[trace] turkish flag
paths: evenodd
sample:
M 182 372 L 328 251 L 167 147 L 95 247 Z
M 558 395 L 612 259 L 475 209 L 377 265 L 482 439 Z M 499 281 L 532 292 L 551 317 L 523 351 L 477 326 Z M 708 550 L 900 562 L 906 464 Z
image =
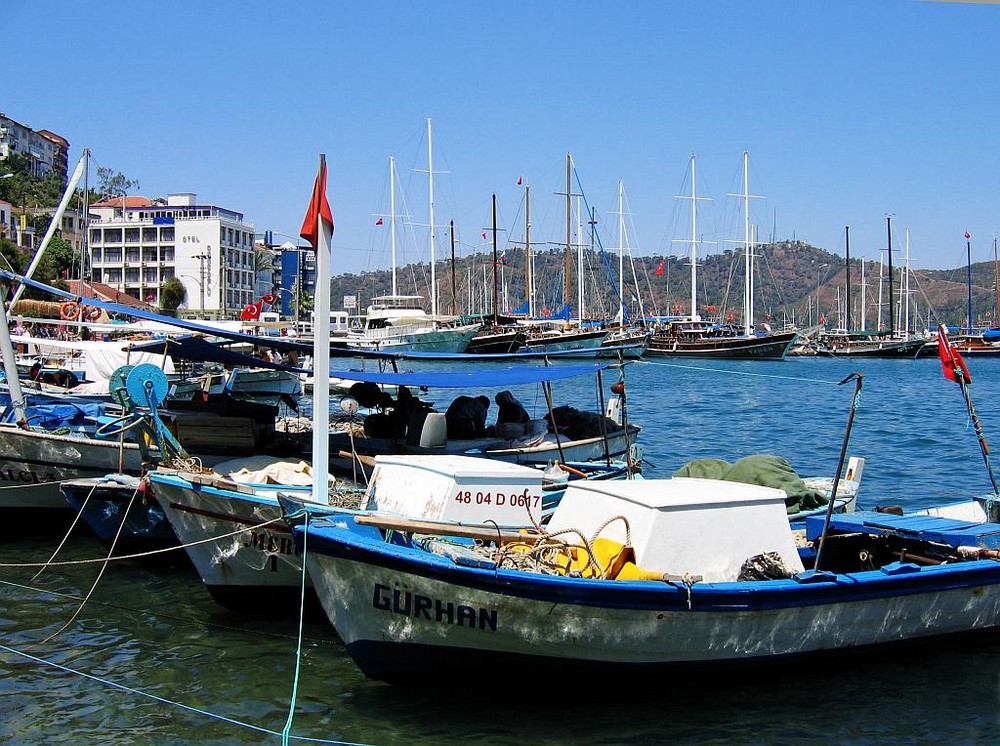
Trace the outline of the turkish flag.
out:
M 300 232 L 300 236 L 308 241 L 313 249 L 317 248 L 320 227 L 318 222 L 322 219 L 330 227 L 331 235 L 334 227 L 334 222 L 331 209 L 326 196 L 326 188 L 327 174 L 326 165 L 324 160 L 315 181 L 309 205 Z
M 971 383 L 971 376 L 963 358 L 950 342 L 945 333 L 939 332 L 938 339 L 939 355 L 942 363 L 943 375 L 948 379 L 957 383 L 959 382 L 958 373 L 959 368 L 966 383 Z
M 259 318 L 262 308 L 262 302 L 250 303 L 244 308 L 241 314 L 241 320 L 248 321 L 256 320 Z
M 655 271 L 655 275 L 659 277 L 664 275 L 664 260 L 661 259 Z

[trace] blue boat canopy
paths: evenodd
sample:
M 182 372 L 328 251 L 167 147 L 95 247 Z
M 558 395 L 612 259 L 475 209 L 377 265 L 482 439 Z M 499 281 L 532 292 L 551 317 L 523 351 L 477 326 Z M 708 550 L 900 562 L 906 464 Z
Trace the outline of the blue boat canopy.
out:
M 331 376 L 351 380 L 386 385 L 402 385 L 420 388 L 448 388 L 499 387 L 557 380 L 589 374 L 612 367 L 611 363 L 594 363 L 587 365 L 564 365 L 547 367 L 520 365 L 516 367 L 497 369 L 480 369 L 469 371 L 427 371 L 405 372 L 345 371 L 331 371 Z

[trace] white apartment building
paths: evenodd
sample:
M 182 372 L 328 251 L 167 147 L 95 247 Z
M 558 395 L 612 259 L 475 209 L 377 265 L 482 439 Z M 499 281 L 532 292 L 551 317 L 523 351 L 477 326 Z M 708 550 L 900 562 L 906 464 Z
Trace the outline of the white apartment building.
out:
M 155 202 L 143 197 L 119 197 L 92 205 L 89 232 L 89 248 L 92 279 L 153 305 L 158 305 L 162 283 L 174 276 L 185 286 L 186 300 L 178 310 L 183 318 L 238 319 L 243 308 L 254 300 L 255 285 L 254 264 L 254 225 L 244 222 L 242 213 L 211 205 L 199 205 L 194 193 L 176 193 Z

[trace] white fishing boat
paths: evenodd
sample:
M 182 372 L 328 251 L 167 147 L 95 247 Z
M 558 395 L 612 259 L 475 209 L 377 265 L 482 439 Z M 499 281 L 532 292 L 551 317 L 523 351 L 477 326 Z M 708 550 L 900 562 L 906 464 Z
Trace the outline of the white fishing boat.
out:
M 371 456 L 393 453 L 430 454 L 441 453 L 462 454 L 535 465 L 553 462 L 611 462 L 617 460 L 637 461 L 633 453 L 641 429 L 627 420 L 623 399 L 626 384 L 620 379 L 605 395 L 603 372 L 616 370 L 610 363 L 579 363 L 545 367 L 526 365 L 504 368 L 479 368 L 459 370 L 392 372 L 357 371 L 350 374 L 354 380 L 370 385 L 370 396 L 359 403 L 369 414 L 330 434 L 331 463 L 350 464 L 350 453 Z M 450 435 L 445 402 L 455 400 L 454 389 L 466 396 L 490 391 L 489 402 L 499 390 L 520 385 L 536 385 L 542 388 L 548 408 L 515 432 L 502 428 L 482 429 L 476 434 Z M 552 382 L 587 375 L 594 376 L 596 385 L 595 401 L 603 402 L 603 411 L 582 410 L 569 406 L 553 406 Z M 398 392 L 405 389 L 407 393 L 426 389 L 442 405 L 431 407 L 413 397 L 401 398 Z M 396 387 L 396 400 L 378 389 L 383 386 Z
M 824 516 L 809 519 L 806 546 L 798 546 L 785 514 L 785 492 L 764 487 L 711 480 L 673 479 L 575 484 L 568 488 L 545 534 L 458 531 L 446 526 L 414 525 L 391 515 L 329 517 L 293 529 L 298 547 L 307 547 L 309 572 L 319 599 L 350 655 L 368 677 L 412 683 L 488 670 L 504 676 L 530 668 L 536 675 L 592 674 L 604 681 L 613 674 L 679 676 L 694 668 L 751 666 L 824 655 L 837 655 L 1000 627 L 1000 525 L 933 517 L 857 512 L 834 516 L 824 534 Z M 449 550 L 418 536 L 441 535 Z M 491 549 L 477 552 L 469 536 Z
M 294 547 L 288 525 L 283 520 L 282 500 L 316 516 L 331 513 L 404 509 L 409 517 L 444 521 L 457 514 L 465 520 L 483 524 L 490 518 L 506 526 L 530 527 L 541 520 L 546 506 L 559 497 L 567 482 L 564 471 L 554 480 L 541 469 L 462 456 L 379 456 L 366 491 L 353 484 L 342 487 L 330 476 L 329 487 L 316 498 L 310 469 L 306 463 L 275 462 L 265 467 L 269 475 L 245 467 L 245 459 L 217 465 L 215 474 L 160 468 L 147 475 L 153 495 L 215 601 L 230 608 L 294 614 L 302 580 L 301 554 Z M 422 495 L 418 506 L 404 507 L 407 496 L 416 490 Z M 491 496 L 488 505 L 482 503 L 487 493 Z

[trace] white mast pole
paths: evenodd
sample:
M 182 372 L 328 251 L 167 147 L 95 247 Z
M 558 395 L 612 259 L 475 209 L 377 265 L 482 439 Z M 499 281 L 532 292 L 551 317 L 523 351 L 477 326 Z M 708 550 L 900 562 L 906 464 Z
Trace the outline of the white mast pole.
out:
M 427 118 L 428 160 L 429 198 L 429 211 L 430 233 L 431 293 L 432 315 L 436 320 L 437 312 L 436 274 L 435 261 L 435 234 L 434 211 L 434 191 L 432 145 L 432 119 Z
M 862 258 L 861 265 L 861 287 L 860 310 L 861 330 L 863 331 L 867 329 L 866 308 L 866 297 L 867 289 L 865 271 L 865 263 Z
M 390 176 L 390 225 L 391 247 L 392 275 L 392 296 L 398 295 L 397 278 L 396 236 L 395 211 L 395 171 L 394 156 L 390 156 L 389 160 Z
M 690 318 L 698 321 L 697 308 L 697 218 L 696 167 L 695 154 L 691 154 L 691 184 L 692 188 L 691 203 L 691 218 L 692 230 L 690 251 L 691 279 Z
M 329 492 L 329 411 L 330 393 L 329 389 L 330 369 L 330 307 L 331 249 L 333 226 L 327 223 L 321 213 L 313 216 L 317 223 L 317 242 L 315 246 L 316 286 L 314 299 L 315 313 L 313 352 L 314 381 L 313 394 L 313 429 L 312 436 L 313 496 L 315 500 L 322 502 Z M 325 190 L 327 170 L 325 155 L 320 154 L 321 183 Z M 320 196 L 320 204 L 327 202 L 325 192 Z
M 905 306 L 904 309 L 904 328 L 905 330 L 904 337 L 908 338 L 910 333 L 910 289 L 909 285 L 910 279 L 910 231 L 907 226 L 905 236 L 906 241 L 905 256 L 904 299 Z
M 744 149 L 743 156 L 744 212 L 744 222 L 745 236 L 744 240 L 745 256 L 744 313 L 744 332 L 748 337 L 751 332 L 753 310 L 752 305 L 752 283 L 751 279 L 752 267 L 750 239 L 749 212 L 748 156 L 748 151 Z
M 881 331 L 883 324 L 883 290 L 884 270 L 885 266 L 883 256 L 886 250 L 880 250 L 879 255 L 879 261 L 880 265 L 879 270 L 878 295 L 877 310 L 877 331 Z
M 619 178 L 618 222 L 619 274 L 619 285 L 618 289 L 619 297 L 619 313 L 620 323 L 624 324 L 624 283 L 623 279 L 624 275 L 623 271 L 624 267 L 623 262 L 624 231 L 623 210 L 623 180 Z
M 577 194 L 577 217 L 578 259 L 577 265 L 578 285 L 578 302 L 580 325 L 582 326 L 585 315 L 584 294 L 583 253 L 582 217 L 581 208 L 581 196 Z
M 85 166 L 89 165 L 90 150 L 85 148 L 70 180 L 67 185 L 62 198 L 50 222 L 47 230 L 29 266 L 23 273 L 24 277 L 30 278 L 41 261 L 44 253 L 55 232 L 60 228 L 63 214 L 85 170 Z M 25 288 L 24 283 L 19 283 L 15 290 L 10 302 L 11 310 L 19 299 Z M 123 194 L 122 201 L 123 216 L 125 207 L 125 197 Z
M 711 198 L 697 196 L 696 177 L 696 158 L 693 152 L 690 159 L 691 181 L 691 192 L 690 196 L 675 195 L 675 199 L 691 199 L 691 234 L 689 251 L 691 271 L 691 294 L 690 298 L 691 306 L 689 318 L 694 321 L 700 320 L 700 316 L 697 312 L 697 246 L 699 242 L 697 236 L 697 200 L 710 200 Z M 682 239 L 676 239 L 677 242 L 682 242 Z

